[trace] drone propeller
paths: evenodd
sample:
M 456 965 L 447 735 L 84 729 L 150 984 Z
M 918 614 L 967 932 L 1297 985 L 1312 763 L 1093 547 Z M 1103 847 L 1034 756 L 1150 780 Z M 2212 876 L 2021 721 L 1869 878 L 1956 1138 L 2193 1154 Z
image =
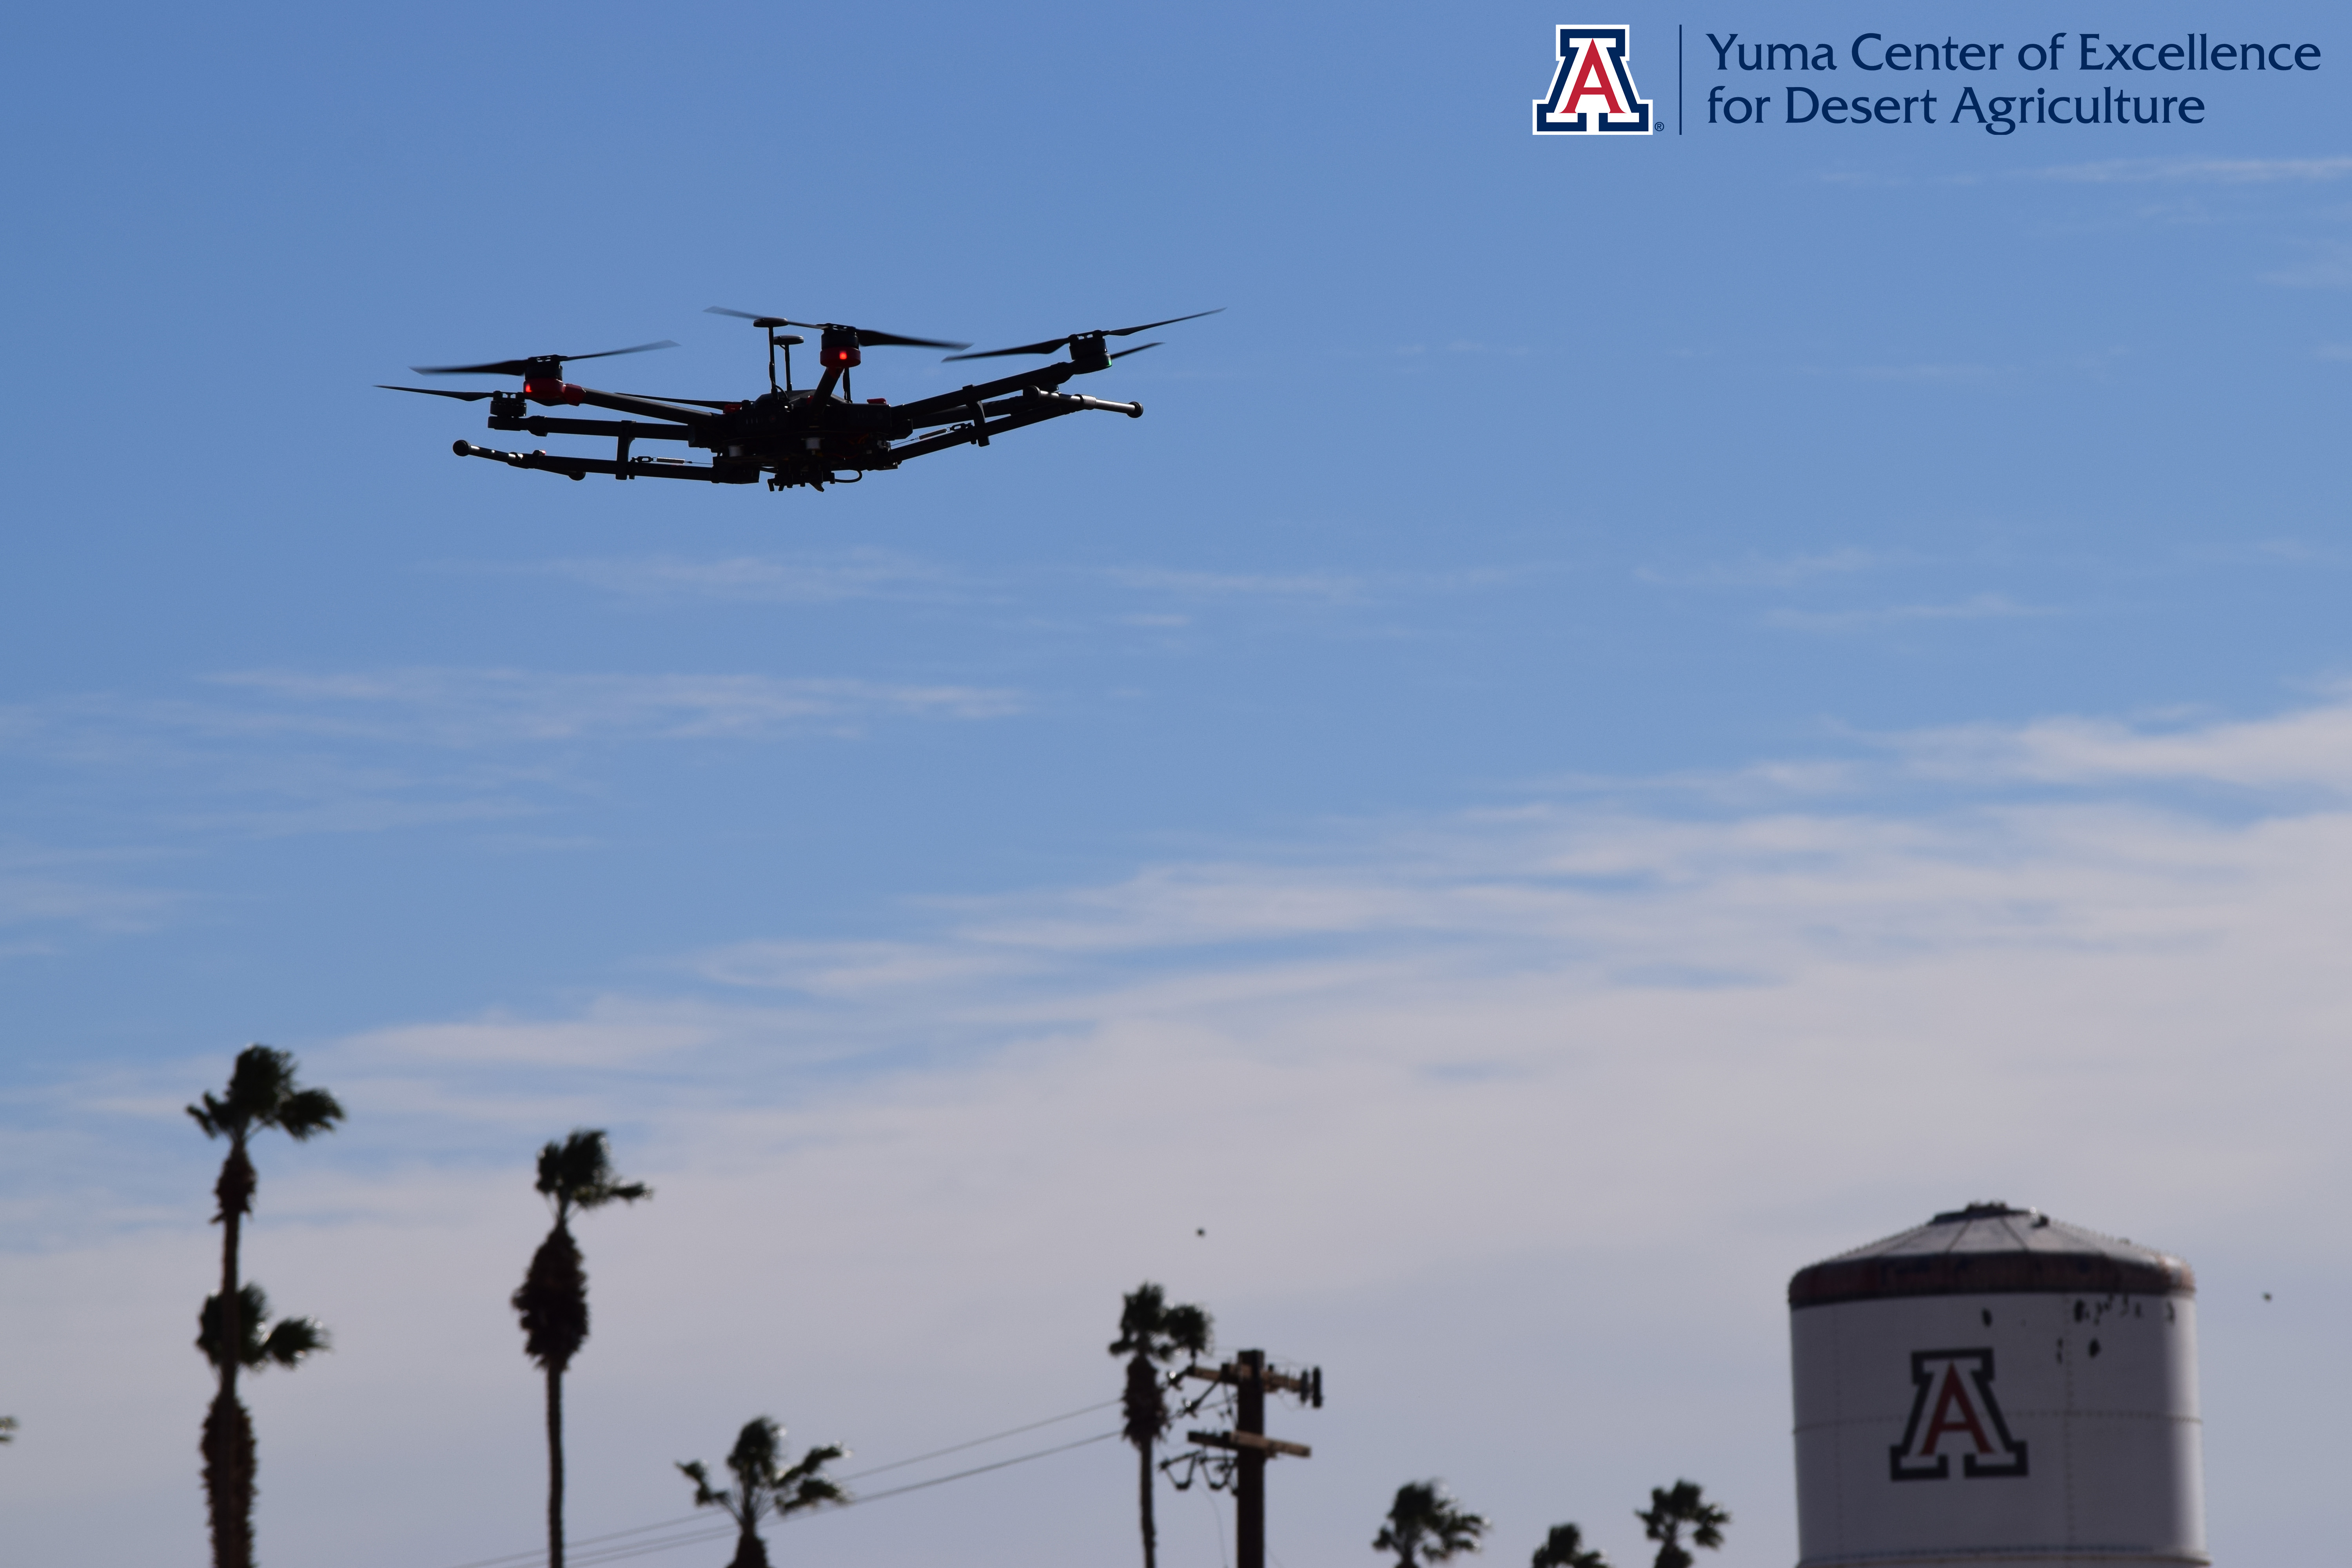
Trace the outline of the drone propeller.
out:
M 947 356 L 950 360 L 967 360 L 1011 355 L 1052 353 L 1082 338 L 1131 335 L 1136 332 L 1220 312 L 1223 307 L 1213 310 L 1129 327 L 1072 334 L 1034 343 L 1000 350 Z
M 489 391 L 461 391 L 436 388 L 418 388 L 390 385 L 386 384 L 376 384 L 380 389 L 393 390 L 446 397 L 465 401 L 475 401 L 499 395 Z
M 775 316 L 758 315 L 727 308 L 715 306 L 706 308 L 706 312 L 748 320 L 765 330 L 782 326 L 801 326 L 829 332 L 853 334 L 860 347 L 881 346 L 910 346 L 959 349 L 967 348 L 969 344 L 907 336 L 836 323 L 822 323 L 800 321 Z
M 706 312 L 751 321 L 755 326 L 767 329 L 791 324 L 784 318 L 751 313 L 723 307 L 706 307 Z
M 656 395 L 624 393 L 614 393 L 610 395 L 633 397 L 649 401 L 710 408 L 722 410 L 740 405 L 747 399 L 723 400 L 710 400 Z
M 1113 360 L 1162 345 L 1162 342 L 1154 342 L 1117 352 L 1107 356 Z
M 558 374 L 563 363 L 652 351 L 678 346 L 674 341 L 664 340 L 625 348 L 579 355 L 546 355 L 476 364 L 447 366 L 411 366 L 412 371 L 425 374 L 471 374 L 531 375 L 544 374 Z

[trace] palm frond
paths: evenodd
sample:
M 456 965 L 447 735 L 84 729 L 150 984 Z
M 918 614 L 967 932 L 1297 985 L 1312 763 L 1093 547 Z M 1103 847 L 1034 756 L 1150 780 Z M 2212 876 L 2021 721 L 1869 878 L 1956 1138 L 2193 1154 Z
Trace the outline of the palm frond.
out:
M 717 1489 L 710 1486 L 706 1467 L 700 1461 L 678 1462 L 677 1468 L 696 1484 L 695 1504 L 698 1507 L 719 1506 L 739 1522 L 742 1521 L 734 1492 L 728 1489 Z
M 1197 1304 L 1171 1306 L 1162 1321 L 1171 1352 L 1181 1352 L 1195 1356 L 1206 1354 L 1212 1342 L 1213 1321 L 1208 1311 Z
M 328 1090 L 299 1088 L 296 1082 L 297 1064 L 291 1053 L 257 1043 L 242 1050 L 234 1061 L 225 1097 L 216 1099 L 208 1091 L 185 1110 L 209 1137 L 226 1136 L 240 1141 L 255 1128 L 278 1127 L 299 1142 L 329 1129 L 346 1113 Z
M 309 1089 L 289 1093 L 275 1110 L 271 1122 L 298 1142 L 305 1141 L 320 1131 L 331 1130 L 334 1123 L 343 1119 L 345 1113 L 334 1096 L 325 1089 Z
M 257 1366 L 267 1363 L 288 1367 L 296 1365 L 308 1355 L 331 1349 L 331 1341 L 326 1330 L 314 1320 L 307 1318 L 286 1318 L 276 1322 L 260 1346 L 260 1355 L 252 1364 Z
M 606 1131 L 600 1129 L 574 1129 L 561 1143 L 551 1141 L 544 1145 L 538 1158 L 537 1190 L 550 1200 L 561 1222 L 572 1210 L 591 1210 L 613 1202 L 633 1203 L 652 1196 L 652 1189 L 644 1183 L 623 1183 L 611 1164 Z
M 849 1501 L 849 1495 L 838 1483 L 820 1474 L 824 1467 L 845 1457 L 848 1450 L 837 1444 L 813 1447 L 791 1466 L 780 1468 L 783 1430 L 772 1417 L 759 1416 L 745 1424 L 726 1463 L 739 1483 L 732 1489 L 716 1489 L 709 1484 L 708 1469 L 701 1462 L 679 1463 L 677 1468 L 697 1485 L 696 1506 L 719 1506 L 748 1531 L 768 1511 L 782 1516 L 809 1509 Z
M 1648 1539 L 1663 1543 L 1655 1560 L 1655 1568 L 1692 1568 L 1695 1560 L 1680 1542 L 1683 1529 L 1691 1529 L 1693 1544 L 1708 1549 L 1719 1548 L 1723 1541 L 1722 1527 L 1732 1521 L 1728 1510 L 1706 1500 L 1699 1484 L 1679 1478 L 1672 1488 L 1653 1488 L 1650 1510 L 1635 1511 L 1644 1525 Z
M 1139 1355 L 1164 1364 L 1181 1352 L 1196 1356 L 1207 1354 L 1213 1337 L 1213 1320 L 1206 1309 L 1196 1304 L 1171 1305 L 1166 1301 L 1164 1287 L 1148 1280 L 1124 1297 L 1118 1340 L 1109 1344 L 1108 1352 L 1115 1355 Z
M 1608 1568 L 1605 1557 L 1599 1550 L 1587 1548 L 1582 1542 L 1580 1527 L 1573 1522 L 1552 1525 L 1545 1541 L 1532 1554 L 1530 1568 Z
M 225 1116 L 226 1108 L 207 1091 L 201 1096 L 202 1104 L 189 1104 L 184 1109 L 208 1138 L 226 1135 L 229 1130 Z
M 849 1495 L 840 1485 L 827 1479 L 811 1477 L 802 1480 L 787 1497 L 780 1493 L 775 1507 L 780 1516 L 820 1506 L 846 1503 Z
M 776 1484 L 780 1487 L 793 1485 L 816 1477 L 825 1465 L 835 1462 L 848 1456 L 848 1450 L 840 1444 L 818 1446 L 808 1450 L 801 1460 L 777 1476 Z
M 238 1366 L 257 1371 L 271 1365 L 292 1367 L 309 1355 L 332 1348 L 328 1331 L 313 1319 L 289 1317 L 268 1326 L 269 1306 L 265 1291 L 257 1282 L 246 1282 L 238 1290 Z M 219 1295 L 207 1296 L 200 1313 L 197 1347 L 216 1369 L 223 1364 L 226 1333 Z
M 1164 1288 L 1155 1282 L 1147 1281 L 1124 1296 L 1118 1339 L 1108 1347 L 1108 1354 L 1118 1355 L 1143 1352 L 1155 1334 L 1165 1311 Z
M 1401 1486 L 1394 1497 L 1384 1526 L 1373 1543 L 1374 1549 L 1397 1552 L 1401 1568 L 1411 1568 L 1423 1559 L 1440 1563 L 1461 1552 L 1475 1552 L 1490 1527 L 1487 1519 L 1462 1509 L 1439 1480 L 1434 1479 Z

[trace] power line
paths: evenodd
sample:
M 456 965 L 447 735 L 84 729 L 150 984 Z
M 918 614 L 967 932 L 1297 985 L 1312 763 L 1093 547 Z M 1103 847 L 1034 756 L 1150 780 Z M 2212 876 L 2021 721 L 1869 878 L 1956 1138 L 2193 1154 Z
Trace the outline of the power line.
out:
M 1022 1434 L 1121 1404 L 1123 1400 L 1116 1398 L 1065 1414 L 912 1458 L 873 1468 L 840 1478 L 843 1481 L 855 1480 L 981 1446 L 1012 1436 Z
M 1044 1450 L 878 1492 L 866 1494 L 843 1506 L 852 1506 L 919 1490 L 948 1482 L 1003 1468 L 1122 1436 L 1121 1431 L 1114 1430 Z
M 738 1534 L 738 1527 L 731 1522 L 665 1540 L 576 1555 L 567 1552 L 567 1563 L 581 1568 L 593 1568 L 596 1565 L 619 1562 L 634 1556 L 646 1555 L 680 1547 L 727 1539 Z
M 698 1514 L 627 1529 L 576 1541 L 567 1541 L 567 1558 L 572 1547 L 587 1547 L 655 1531 L 674 1528 L 686 1524 L 700 1524 L 708 1520 L 708 1514 Z M 544 1545 L 457 1565 L 454 1568 L 504 1568 L 508 1565 L 538 1562 L 546 1555 Z
M 588 1568 L 685 1546 L 727 1539 L 738 1533 L 739 1527 L 730 1523 L 660 1540 L 607 1548 L 593 1552 L 566 1558 L 579 1568 Z M 1003 1468 L 1120 1436 L 1121 1433 L 1115 1431 L 966 1470 L 851 1499 L 840 1507 L 848 1507 L 921 1490 L 941 1484 Z M 782 1524 L 809 1515 L 794 1513 L 775 1521 Z
M 705 1528 L 672 1538 L 614 1546 L 599 1545 L 686 1524 L 706 1525 L 706 1513 L 591 1537 L 568 1545 L 601 1549 L 567 1552 L 567 1561 L 581 1568 L 729 1537 L 738 1531 L 735 1525 Z M 1038 1459 L 1121 1436 L 1116 1430 L 1086 1438 L 939 1477 L 852 1498 L 840 1506 L 850 1507 L 902 1495 Z M 927 1455 L 859 1473 L 870 1475 L 1067 1419 L 1119 1403 L 1115 1400 Z M 505 1568 L 539 1560 L 545 1549 L 535 1548 L 463 1564 L 456 1568 Z M 777 1522 L 802 1516 L 791 1515 Z

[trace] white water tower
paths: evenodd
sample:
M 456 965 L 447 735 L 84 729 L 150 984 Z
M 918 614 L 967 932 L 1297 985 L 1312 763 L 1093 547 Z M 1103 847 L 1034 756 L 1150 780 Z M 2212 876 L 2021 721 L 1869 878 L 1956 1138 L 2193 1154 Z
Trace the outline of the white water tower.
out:
M 2007 1568 L 2177 1568 L 2205 1563 L 2192 1271 L 2182 1259 L 1996 1203 L 1937 1215 L 1928 1224 L 1802 1269 L 1790 1282 L 1801 1568 L 1927 1568 L 1937 1564 L 1998 1564 Z

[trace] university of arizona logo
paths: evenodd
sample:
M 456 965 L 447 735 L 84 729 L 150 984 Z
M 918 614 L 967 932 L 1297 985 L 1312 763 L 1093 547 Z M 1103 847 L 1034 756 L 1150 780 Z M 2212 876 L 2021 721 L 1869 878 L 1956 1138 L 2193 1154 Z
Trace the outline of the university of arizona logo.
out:
M 1903 1439 L 1890 1448 L 1890 1474 L 1895 1480 L 1945 1479 L 1950 1474 L 1950 1455 L 1962 1454 L 1961 1474 L 1966 1478 L 2023 1477 L 2028 1474 L 2028 1445 L 2011 1437 L 1992 1390 L 1994 1352 L 1988 1348 L 1916 1352 L 1909 1357 L 1915 1394 Z
M 1651 101 L 1639 96 L 1629 68 L 1630 26 L 1563 25 L 1558 27 L 1558 67 L 1547 97 L 1534 103 L 1534 130 L 1537 134 L 1609 132 L 1647 134 L 1652 131 Z

